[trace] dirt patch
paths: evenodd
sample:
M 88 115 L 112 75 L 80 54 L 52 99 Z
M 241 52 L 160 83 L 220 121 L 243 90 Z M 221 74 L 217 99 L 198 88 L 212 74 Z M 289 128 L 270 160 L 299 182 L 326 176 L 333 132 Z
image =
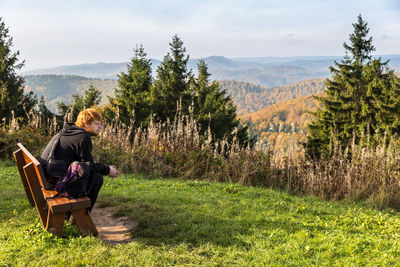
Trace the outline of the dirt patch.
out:
M 126 243 L 134 241 L 131 237 L 130 233 L 137 227 L 138 223 L 131 221 L 126 217 L 116 217 L 112 216 L 117 212 L 117 208 L 113 207 L 99 207 L 95 206 L 92 211 L 91 214 L 93 220 L 99 233 L 98 237 L 100 238 L 105 242 L 111 244 L 119 244 Z

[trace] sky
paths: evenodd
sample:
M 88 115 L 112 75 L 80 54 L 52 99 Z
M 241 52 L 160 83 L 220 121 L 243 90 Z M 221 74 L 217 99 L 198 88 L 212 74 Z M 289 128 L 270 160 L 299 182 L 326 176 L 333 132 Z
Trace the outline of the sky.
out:
M 183 41 L 190 58 L 203 58 L 215 55 L 231 58 L 245 57 L 290 56 L 344 56 L 343 42 L 347 41 L 359 14 L 367 21 L 376 50 L 374 54 L 381 55 L 400 54 L 400 0 L 394 0 L 224 0 L 143 0 L 139 1 L 133 0 L 48 0 L 38 1 L 20 0 L 0 0 L 0 16 L 8 28 L 14 42 L 13 51 L 19 50 L 21 60 L 25 60 L 24 71 L 40 68 L 87 63 L 108 62 L 113 63 L 129 61 L 136 46 L 142 44 L 149 58 L 162 59 L 169 50 L 169 44 L 174 34 L 178 35 Z

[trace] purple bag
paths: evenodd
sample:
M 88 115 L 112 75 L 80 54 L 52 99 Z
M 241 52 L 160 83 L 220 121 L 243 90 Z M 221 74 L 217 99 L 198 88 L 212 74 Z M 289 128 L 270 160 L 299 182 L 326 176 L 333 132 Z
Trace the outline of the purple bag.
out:
M 89 180 L 92 175 L 91 166 L 91 162 L 82 162 L 74 161 L 69 166 L 65 175 L 59 179 L 55 185 L 55 190 L 62 196 L 77 198 L 86 195 L 88 191 L 88 186 Z

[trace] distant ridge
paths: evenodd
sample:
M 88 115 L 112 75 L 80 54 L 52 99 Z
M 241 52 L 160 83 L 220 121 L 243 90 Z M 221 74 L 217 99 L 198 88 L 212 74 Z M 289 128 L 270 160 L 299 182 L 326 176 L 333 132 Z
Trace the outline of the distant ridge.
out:
M 57 67 L 40 69 L 28 71 L 23 73 L 23 75 L 44 75 L 48 74 L 59 75 L 72 75 L 81 76 L 89 78 L 112 79 L 116 79 L 118 74 L 122 71 L 126 71 L 128 62 L 116 63 L 105 63 L 102 62 L 98 63 L 86 63 L 77 65 L 73 65 L 59 66 Z M 152 64 L 159 64 L 159 61 L 156 61 Z
M 212 80 L 231 80 L 247 82 L 269 87 L 282 86 L 304 80 L 316 78 L 325 78 L 330 76 L 329 66 L 333 65 L 335 60 L 340 61 L 342 57 L 329 56 L 283 57 L 269 57 L 237 58 L 231 59 L 221 56 L 214 55 L 203 59 L 207 63 Z M 122 72 L 126 72 L 128 62 L 114 63 L 107 63 L 102 62 L 91 64 L 84 64 L 65 66 L 27 71 L 22 75 L 41 75 L 45 74 L 66 75 L 77 75 L 91 78 L 106 79 L 117 79 L 117 75 Z M 400 71 L 400 55 L 386 55 L 380 57 L 384 60 L 390 59 L 389 66 L 396 71 Z M 193 70 L 195 74 L 197 71 L 197 65 L 200 59 L 189 59 L 188 68 Z M 153 76 L 156 76 L 156 69 L 159 65 L 161 61 L 156 59 L 152 59 Z
M 267 64 L 279 64 L 298 61 L 324 61 L 328 60 L 328 61 L 332 62 L 335 60 L 339 60 L 343 57 L 339 56 L 303 56 L 281 57 L 275 57 L 271 56 L 273 57 L 246 57 L 232 58 L 232 60 L 237 61 L 255 63 L 266 65 Z

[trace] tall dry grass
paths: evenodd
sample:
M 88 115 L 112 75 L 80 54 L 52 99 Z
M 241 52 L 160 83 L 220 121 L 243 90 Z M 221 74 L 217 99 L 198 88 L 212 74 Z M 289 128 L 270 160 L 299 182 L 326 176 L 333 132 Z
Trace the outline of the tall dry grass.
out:
M 306 161 L 303 166 L 308 166 L 300 169 L 297 176 L 302 188 L 301 191 L 319 196 L 326 199 L 342 199 L 365 200 L 380 208 L 389 207 L 400 208 L 400 159 L 399 150 L 400 144 L 398 139 L 393 139 L 387 146 L 385 137 L 380 140 L 376 146 L 369 146 L 368 143 L 362 143 L 357 145 L 353 142 L 347 149 L 341 150 L 337 144 L 334 144 L 331 152 L 331 156 L 324 158 L 316 162 Z
M 179 112 L 174 121 L 162 124 L 152 122 L 148 129 L 132 129 L 120 124 L 116 121 L 106 126 L 96 141 L 97 148 L 96 155 L 99 160 L 114 160 L 119 163 L 121 170 L 131 172 L 142 172 L 156 176 L 170 176 L 183 179 L 201 179 L 213 181 L 240 183 L 246 185 L 253 185 L 273 187 L 288 190 L 295 193 L 312 194 L 325 199 L 340 199 L 363 200 L 370 202 L 378 208 L 391 207 L 400 207 L 400 157 L 398 153 L 400 143 L 394 139 L 388 145 L 384 137 L 376 146 L 370 146 L 365 142 L 357 145 L 353 142 L 347 149 L 341 150 L 333 139 L 329 156 L 315 161 L 306 158 L 304 148 L 292 138 L 288 140 L 284 147 L 277 147 L 273 150 L 258 143 L 255 147 L 240 147 L 235 137 L 231 143 L 225 139 L 221 141 L 214 141 L 210 133 L 204 137 L 200 136 L 198 127 L 192 116 L 182 116 Z
M 293 139 L 289 139 L 285 145 L 274 149 L 257 144 L 254 148 L 240 146 L 236 138 L 230 142 L 226 139 L 215 141 L 210 132 L 205 136 L 200 136 L 200 130 L 192 114 L 183 115 L 178 111 L 174 120 L 163 123 L 151 122 L 148 128 L 132 128 L 120 123 L 117 117 L 112 123 L 104 126 L 99 136 L 93 139 L 95 160 L 109 164 L 117 165 L 120 171 L 132 173 L 138 172 L 159 177 L 174 177 L 180 179 L 193 179 L 239 183 L 246 185 L 274 187 L 302 194 L 312 194 L 325 199 L 346 199 L 367 201 L 379 208 L 400 207 L 400 158 L 399 154 L 400 140 L 394 139 L 388 144 L 384 137 L 376 146 L 369 146 L 367 142 L 359 144 L 352 143 L 349 147 L 343 150 L 333 140 L 329 156 L 315 161 L 306 158 L 304 148 Z M 38 115 L 31 113 L 27 125 L 23 127 L 14 119 L 7 125 L 0 128 L 0 145 L 18 141 L 28 145 L 31 150 L 40 152 L 54 133 L 58 130 L 56 121 L 41 122 Z
M 21 143 L 32 153 L 37 156 L 40 154 L 44 147 L 53 135 L 58 131 L 60 127 L 57 123 L 56 118 L 51 120 L 43 121 L 41 115 L 33 111 L 26 112 L 26 119 L 22 123 L 19 118 L 15 118 L 13 111 L 9 122 L 4 117 L 1 121 L 0 128 L 0 158 L 6 158 L 8 159 L 13 158 L 12 154 L 16 149 L 16 144 Z

